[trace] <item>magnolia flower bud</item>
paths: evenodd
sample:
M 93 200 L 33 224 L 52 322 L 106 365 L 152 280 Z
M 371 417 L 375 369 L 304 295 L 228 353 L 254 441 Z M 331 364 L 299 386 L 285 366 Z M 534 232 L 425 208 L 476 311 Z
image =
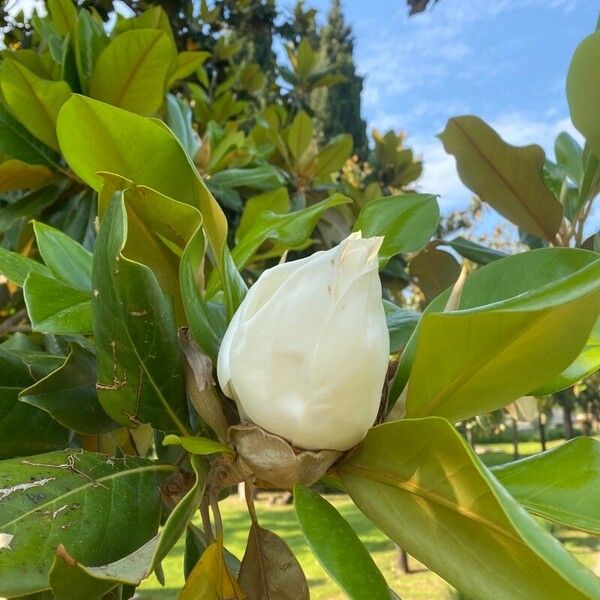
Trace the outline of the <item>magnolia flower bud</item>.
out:
M 335 248 L 295 261 L 279 265 L 264 272 L 249 291 L 226 331 L 218 356 L 218 378 L 223 392 L 237 402 L 242 418 L 286 439 L 296 447 L 311 450 L 329 449 L 346 450 L 360 442 L 376 419 L 389 358 L 389 339 L 381 296 L 377 254 L 383 238 L 361 239 L 360 233 L 354 233 Z

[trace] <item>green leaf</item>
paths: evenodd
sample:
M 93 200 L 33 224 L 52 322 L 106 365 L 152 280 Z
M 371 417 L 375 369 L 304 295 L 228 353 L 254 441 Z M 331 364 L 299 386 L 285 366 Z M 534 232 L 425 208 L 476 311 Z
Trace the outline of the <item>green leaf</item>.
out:
M 554 393 L 567 388 L 591 375 L 600 369 L 600 318 L 594 326 L 587 341 L 581 352 L 571 364 L 561 373 L 551 381 L 546 382 L 544 385 L 531 392 L 530 395 L 540 396 Z
M 11 112 L 25 127 L 32 134 L 52 149 L 58 150 L 59 146 L 56 134 L 56 124 L 59 111 L 71 94 L 68 84 L 63 81 L 52 81 L 41 78 L 33 73 L 23 65 L 13 60 L 4 60 L 0 74 L 0 86 L 6 105 Z
M 595 100 L 600 92 L 600 31 L 595 31 L 581 42 L 576 49 L 568 71 L 566 88 L 571 118 L 576 128 L 583 134 L 595 155 L 600 156 L 600 121 Z
M 177 469 L 171 465 L 163 465 L 144 459 L 129 456 L 123 460 L 77 450 L 68 450 L 21 459 L 3 461 L 0 465 L 0 487 L 3 499 L 0 503 L 0 532 L 14 535 L 10 552 L 4 553 L 0 566 L 0 595 L 11 597 L 42 591 L 50 587 L 49 574 L 57 545 L 62 544 L 83 564 L 105 564 L 123 558 L 146 543 L 157 533 L 162 503 L 161 487 L 166 477 Z
M 417 312 L 400 308 L 388 301 L 384 301 L 384 306 L 386 314 L 386 318 L 390 339 L 390 351 L 393 353 L 398 351 L 405 346 L 416 328 L 420 319 L 421 314 Z
M 409 273 L 411 277 L 416 278 L 418 284 L 428 301 L 430 301 L 456 282 L 461 272 L 461 267 L 452 254 L 436 248 L 427 248 L 411 259 L 409 266 Z
M 167 94 L 166 99 L 166 115 L 165 117 L 166 123 L 179 140 L 182 146 L 190 157 L 194 157 L 196 154 L 200 145 L 198 137 L 193 126 L 192 113 L 190 106 L 183 100 L 171 94 Z
M 515 499 L 531 513 L 557 523 L 595 535 L 600 535 L 600 441 L 585 437 L 580 437 L 569 441 L 553 449 L 493 469 L 494 475 Z
M 136 186 L 130 181 L 111 174 L 103 174 L 110 188 L 124 190 L 123 197 L 127 213 L 128 236 L 123 253 L 129 259 L 146 265 L 154 272 L 162 289 L 169 290 L 173 301 L 178 326 L 185 324 L 185 319 L 182 299 L 179 293 L 179 272 L 181 256 L 189 241 L 201 223 L 201 216 L 198 210 L 192 206 L 173 200 L 146 186 Z M 102 217 L 107 209 L 108 194 L 102 193 L 99 199 L 99 213 Z
M 6 350 L 4 346 L 0 350 L 0 460 L 16 456 L 25 456 L 65 448 L 69 442 L 69 432 L 45 412 L 18 400 L 19 393 L 60 365 L 63 359 L 59 357 L 44 355 L 41 361 L 32 355 L 22 357 Z
M 187 436 L 167 435 L 163 440 L 163 445 L 180 445 L 189 453 L 197 455 L 208 455 L 218 453 L 234 453 L 233 449 L 217 441 L 207 438 L 192 436 Z
M 114 196 L 101 225 L 96 243 L 92 269 L 94 328 L 96 339 L 98 363 L 98 395 L 104 410 L 118 423 L 132 427 L 140 423 L 151 423 L 154 428 L 164 431 L 187 434 L 188 409 L 184 393 L 181 358 L 173 309 L 169 298 L 161 289 L 154 273 L 147 267 L 126 258 L 122 253 L 127 238 L 127 220 L 122 194 Z
M 104 180 L 96 173 L 103 172 L 115 173 L 139 185 L 144 185 L 178 201 L 184 202 L 198 208 L 202 215 L 204 229 L 213 253 L 225 293 L 228 316 L 232 316 L 248 289 L 236 269 L 227 246 L 227 221 L 225 215 L 200 178 L 196 169 L 173 134 L 162 124 L 81 96 L 73 96 L 66 104 L 60 114 L 57 130 L 65 158 L 73 170 L 87 183 L 100 192 Z
M 73 31 L 77 17 L 77 11 L 72 1 L 73 0 L 47 0 L 47 8 L 58 33 L 62 36 L 64 36 L 70 32 Z
M 47 267 L 41 263 L 33 260 L 18 253 L 9 251 L 4 248 L 0 247 L 0 273 L 13 283 L 21 287 L 23 286 L 27 277 L 32 271 L 47 277 L 51 277 L 51 273 Z
M 246 233 L 231 252 L 236 265 L 240 268 L 246 265 L 261 245 L 268 240 L 278 241 L 283 247 L 293 248 L 304 244 L 309 238 L 324 212 L 328 209 L 351 202 L 349 198 L 340 194 L 334 194 L 327 199 L 301 210 L 285 214 L 280 214 L 270 211 L 266 211 L 256 217 Z
M 369 553 L 347 521 L 340 515 L 336 509 L 318 494 L 309 488 L 296 484 L 293 489 L 294 499 L 294 506 L 301 530 L 311 549 L 323 567 L 348 597 L 354 600 L 389 600 L 390 596 L 386 581 L 374 562 Z
M 352 150 L 353 146 L 353 140 L 351 135 L 347 134 L 342 134 L 332 139 L 317 155 L 315 159 L 315 178 L 322 179 L 329 177 L 333 173 L 341 169 Z
M 34 331 L 56 334 L 87 334 L 92 332 L 92 308 L 90 291 L 73 287 L 60 281 L 32 270 L 23 284 L 23 291 L 29 317 Z
M 70 237 L 59 230 L 36 220 L 33 224 L 38 249 L 46 265 L 56 278 L 72 286 L 82 290 L 91 290 L 92 254 Z
M 10 159 L 0 164 L 0 192 L 4 192 L 23 189 L 35 189 L 50 184 L 54 178 L 54 174 L 46 166 L 40 165 L 34 165 L 15 159 Z
M 291 125 L 287 131 L 287 141 L 289 149 L 297 163 L 311 143 L 313 136 L 313 130 L 312 119 L 304 111 L 300 111 L 296 115 L 293 120 Z
M 4 233 L 10 228 L 18 222 L 37 216 L 57 201 L 65 190 L 67 186 L 66 182 L 62 181 L 56 185 L 47 186 L 41 189 L 35 190 L 21 197 L 16 201 L 2 208 L 0 212 L 0 232 Z M 3 261 L 0 257 L 0 263 Z
M 463 236 L 459 236 L 446 242 L 450 247 L 462 256 L 480 265 L 484 265 L 507 256 L 507 254 L 498 250 L 484 246 L 462 237 Z
M 279 169 L 271 165 L 263 165 L 263 166 L 251 168 L 233 168 L 221 171 L 211 176 L 208 184 L 226 188 L 235 188 L 246 187 L 257 190 L 271 190 L 279 187 L 286 182 Z
M 430 194 L 409 193 L 395 196 L 379 198 L 368 203 L 362 208 L 356 220 L 353 230 L 362 232 L 363 237 L 384 236 L 384 241 L 379 252 L 380 266 L 384 266 L 391 257 L 401 253 L 418 251 L 425 246 L 435 231 L 439 220 L 439 209 L 435 196 Z
M 243 212 L 241 216 L 239 224 L 235 231 L 235 240 L 237 244 L 247 234 L 255 220 L 260 218 L 262 213 L 268 211 L 276 213 L 288 213 L 290 210 L 290 201 L 288 192 L 286 187 L 280 187 L 252 197 L 245 202 Z
M 172 57 L 172 49 L 168 36 L 159 30 L 139 29 L 124 32 L 113 39 L 97 58 L 90 82 L 90 96 L 99 100 L 141 115 L 151 115 L 158 111 L 162 103 L 165 90 L 166 78 L 170 69 Z
M 108 38 L 102 26 L 86 9 L 79 11 L 75 28 L 73 32 L 73 41 L 75 52 L 75 57 L 79 81 L 83 92 L 88 94 L 90 81 L 94 67 L 98 58 L 109 42 Z
M 132 553 L 115 562 L 98 566 L 84 566 L 78 555 L 74 555 L 76 563 L 71 559 L 71 548 L 67 547 L 64 553 L 58 551 L 50 574 L 52 588 L 60 600 L 99 600 L 105 592 L 117 585 L 127 585 L 136 586 L 156 569 L 183 533 L 198 507 L 203 496 L 208 470 L 206 463 L 198 461 L 192 457 L 191 462 L 195 477 L 195 483 L 173 509 L 160 533 Z
M 206 60 L 211 56 L 210 52 L 204 51 L 183 51 L 178 54 L 173 68 L 169 76 L 169 80 L 166 88 L 169 89 L 179 80 L 184 79 L 192 74 L 203 65 Z
M 202 228 L 198 228 L 196 232 L 188 244 L 181 259 L 180 276 L 181 294 L 188 323 L 194 338 L 202 350 L 216 363 L 221 340 L 227 327 L 225 308 L 222 304 L 207 301 L 203 294 L 203 273 L 206 244 Z
M 105 433 L 116 428 L 114 421 L 108 417 L 99 403 L 95 385 L 96 381 L 96 371 L 95 356 L 77 344 L 72 344 L 69 355 L 60 367 L 20 393 L 20 400 L 47 412 L 57 421 L 67 428 L 83 434 L 92 434 Z
M 15 158 L 31 164 L 39 164 L 49 166 L 58 166 L 58 157 L 55 152 L 41 142 L 30 134 L 25 127 L 10 114 L 4 105 L 0 101 L 0 150 Z
M 556 539 L 523 510 L 495 479 L 452 426 L 444 419 L 434 417 L 422 419 L 407 419 L 372 428 L 357 450 L 338 468 L 338 473 L 357 507 L 397 544 L 466 595 L 486 600 L 502 598 L 526 598 L 530 600 L 545 600 L 549 598 L 592 599 L 600 596 L 600 580 L 566 551 Z
M 500 408 L 552 380 L 573 362 L 584 346 L 600 310 L 600 261 L 596 254 L 582 250 L 549 248 L 511 256 L 483 267 L 468 276 L 461 295 L 460 310 L 443 313 L 450 291 L 440 295 L 426 310 L 414 335 L 402 357 L 390 397 L 398 398 L 410 373 L 406 411 L 407 415 L 413 417 L 435 414 L 455 421 Z
M 444 132 L 440 136 L 446 152 L 455 156 L 460 180 L 484 201 L 488 203 L 503 216 L 532 235 L 553 241 L 562 221 L 563 211 L 561 204 L 544 184 L 542 173 L 545 156 L 541 147 L 537 145 L 516 147 L 504 142 L 497 133 L 482 120 L 474 116 L 462 116 L 449 119 Z
M 558 136 L 555 143 L 555 153 L 558 164 L 564 167 L 566 174 L 573 183 L 578 186 L 583 176 L 583 164 L 582 149 L 578 143 L 571 135 L 566 132 L 561 132 Z

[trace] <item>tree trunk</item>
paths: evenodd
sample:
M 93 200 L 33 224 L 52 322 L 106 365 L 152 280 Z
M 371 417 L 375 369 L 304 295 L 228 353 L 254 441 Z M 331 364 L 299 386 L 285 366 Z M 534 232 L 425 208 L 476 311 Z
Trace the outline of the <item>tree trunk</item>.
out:
M 546 451 L 546 435 L 544 419 L 544 415 L 540 412 L 538 415 L 538 423 L 540 438 L 541 450 L 542 452 Z
M 408 556 L 405 550 L 398 547 L 397 560 L 397 565 L 400 570 L 405 574 L 410 574 L 410 568 L 408 562 Z
M 513 460 L 518 460 L 520 456 L 519 453 L 519 439 L 518 424 L 516 419 L 512 418 L 512 433 L 513 455 Z
M 564 438 L 567 440 L 573 439 L 574 435 L 572 419 L 572 410 L 568 403 L 562 403 L 563 416 L 564 430 Z

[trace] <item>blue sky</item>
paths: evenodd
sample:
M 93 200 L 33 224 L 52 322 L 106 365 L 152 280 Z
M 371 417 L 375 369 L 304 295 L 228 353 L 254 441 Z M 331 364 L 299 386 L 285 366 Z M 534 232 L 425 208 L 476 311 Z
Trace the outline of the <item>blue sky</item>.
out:
M 465 207 L 471 195 L 457 178 L 453 157 L 447 156 L 435 135 L 442 131 L 448 118 L 460 114 L 475 114 L 488 121 L 508 142 L 519 145 L 538 143 L 553 157 L 553 140 L 562 129 L 576 134 L 570 122 L 564 87 L 570 58 L 579 41 L 594 30 L 600 9 L 600 3 L 590 0 L 442 0 L 425 14 L 408 17 L 404 0 L 342 0 L 345 15 L 355 34 L 355 57 L 359 72 L 365 77 L 363 96 L 363 115 L 370 127 L 402 129 L 408 134 L 408 143 L 424 160 L 425 171 L 420 183 L 421 189 L 440 194 L 443 209 Z M 307 4 L 318 9 L 324 18 L 330 0 L 311 0 Z M 596 230 L 600 222 L 598 209 L 595 216 Z
M 460 114 L 475 114 L 487 121 L 509 142 L 518 145 L 538 143 L 553 157 L 553 141 L 560 131 L 565 130 L 579 137 L 570 122 L 564 89 L 566 75 L 571 55 L 579 42 L 594 29 L 600 12 L 600 4 L 594 0 L 442 0 L 426 13 L 408 18 L 405 0 L 342 0 L 346 18 L 353 28 L 355 39 L 355 56 L 358 70 L 365 78 L 363 94 L 363 116 L 371 128 L 404 130 L 408 136 L 407 142 L 424 161 L 424 174 L 418 184 L 421 190 L 440 194 L 440 204 L 445 211 L 467 206 L 470 196 L 457 177 L 453 158 L 445 154 L 436 134 L 442 131 L 448 118 Z M 318 9 L 321 22 L 325 19 L 330 0 L 307 0 L 307 5 Z M 590 232 L 600 228 L 600 209 L 596 209 L 588 228 Z M 282 0 L 282 6 L 292 6 L 292 0 Z M 32 0 L 21 0 L 21 4 L 31 5 Z M 493 226 L 494 220 L 488 216 L 486 222 Z

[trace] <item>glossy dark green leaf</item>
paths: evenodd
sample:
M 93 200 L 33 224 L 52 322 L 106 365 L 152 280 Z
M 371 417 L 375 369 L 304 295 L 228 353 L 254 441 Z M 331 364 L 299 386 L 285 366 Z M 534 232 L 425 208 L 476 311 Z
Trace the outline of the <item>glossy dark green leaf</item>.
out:
M 351 600 L 390 600 L 387 583 L 365 547 L 349 524 L 332 505 L 311 489 L 300 485 L 295 485 L 293 490 L 295 511 L 303 534 L 315 555 L 323 567 Z
M 57 553 L 50 575 L 50 583 L 57 596 L 62 600 L 98 600 L 115 585 L 125 585 L 136 586 L 156 569 L 183 533 L 198 507 L 203 496 L 208 470 L 207 464 L 192 458 L 191 462 L 195 476 L 195 482 L 173 509 L 160 532 L 142 546 L 118 561 L 98 566 L 88 566 L 73 552 L 72 556 L 78 561 L 69 560 L 72 550 L 65 543 L 66 554 Z M 174 497 L 185 492 L 186 488 L 176 490 L 178 479 L 172 479 L 169 488 Z
M 379 252 L 380 262 L 383 266 L 393 255 L 408 252 L 413 252 L 419 250 L 425 246 L 435 231 L 439 221 L 439 209 L 435 196 L 431 194 L 406 193 L 401 195 L 381 198 L 367 203 L 362 209 L 354 225 L 354 231 L 361 231 L 363 237 L 384 236 L 384 241 Z
M 59 198 L 66 187 L 62 182 L 61 184 L 45 186 L 44 188 L 30 192 L 16 201 L 2 208 L 0 212 L 0 232 L 4 233 L 6 231 L 18 221 L 37 217 L 43 211 L 54 204 Z
M 20 395 L 20 400 L 45 411 L 61 424 L 69 429 L 85 434 L 105 433 L 116 428 L 116 424 L 104 411 L 99 403 L 95 385 L 96 381 L 96 371 L 95 356 L 77 344 L 73 344 L 69 354 L 63 365 L 33 385 L 22 391 Z
M 384 301 L 384 306 L 386 313 L 386 318 L 390 339 L 390 351 L 393 353 L 403 348 L 407 343 L 417 326 L 421 316 L 418 312 L 402 309 L 390 302 Z
M 466 595 L 486 600 L 502 598 L 591 600 L 600 596 L 600 580 L 565 549 L 553 536 L 522 509 L 481 462 L 454 428 L 444 419 L 432 417 L 423 419 L 406 419 L 373 428 L 357 449 L 337 470 L 351 497 L 361 511 L 397 544 Z
M 586 437 L 581 437 L 569 441 L 558 447 L 493 469 L 494 474 L 515 499 L 531 513 L 572 528 L 588 532 L 594 535 L 600 535 L 600 441 Z
M 561 204 L 544 184 L 542 173 L 545 156 L 541 147 L 537 145 L 518 147 L 508 144 L 488 125 L 478 117 L 467 115 L 451 118 L 440 136 L 446 152 L 456 157 L 458 174 L 465 185 L 507 219 L 532 234 L 553 241 L 562 221 L 563 211 Z
M 37 360 L 35 355 L 21 357 L 3 345 L 0 351 L 0 460 L 16 456 L 25 456 L 65 448 L 69 442 L 69 432 L 45 412 L 27 404 L 19 400 L 19 393 L 45 376 L 54 369 L 59 367 L 64 358 L 45 355 Z
M 87 334 L 92 332 L 92 314 L 91 293 L 71 286 L 55 279 L 34 271 L 29 274 L 23 285 L 24 296 L 28 312 L 34 331 L 57 334 Z
M 71 554 L 84 564 L 106 564 L 125 557 L 148 542 L 157 533 L 162 505 L 161 486 L 167 476 L 177 469 L 171 465 L 162 465 L 145 459 L 130 457 L 118 459 L 75 449 L 33 456 L 25 460 L 21 458 L 0 462 L 0 531 L 14 535 L 10 552 L 4 553 L 0 565 L 0 595 L 11 597 L 41 591 L 50 588 L 49 575 L 57 546 L 62 543 Z
M 445 243 L 462 256 L 480 265 L 484 265 L 507 256 L 507 254 L 501 251 L 485 246 L 464 238 L 459 236 Z
M 125 258 L 122 253 L 126 243 L 127 221 L 122 194 L 114 197 L 101 225 L 95 249 L 92 272 L 94 325 L 98 362 L 98 394 L 103 408 L 118 423 L 130 426 L 143 422 L 168 433 L 187 434 L 188 411 L 183 386 L 183 372 L 172 303 L 160 286 L 153 272 L 148 267 Z
M 390 397 L 396 400 L 410 376 L 406 412 L 408 416 L 440 415 L 454 421 L 499 408 L 553 380 L 575 360 L 585 345 L 600 312 L 600 261 L 595 253 L 574 249 L 548 248 L 511 256 L 482 267 L 468 276 L 462 291 L 459 310 L 443 313 L 450 291 L 446 292 L 434 300 L 424 313 L 418 329 L 402 356 Z
M 92 254 L 81 245 L 67 235 L 55 228 L 40 222 L 34 222 L 33 226 L 39 251 L 46 265 L 56 278 L 76 288 L 83 290 L 91 290 Z

